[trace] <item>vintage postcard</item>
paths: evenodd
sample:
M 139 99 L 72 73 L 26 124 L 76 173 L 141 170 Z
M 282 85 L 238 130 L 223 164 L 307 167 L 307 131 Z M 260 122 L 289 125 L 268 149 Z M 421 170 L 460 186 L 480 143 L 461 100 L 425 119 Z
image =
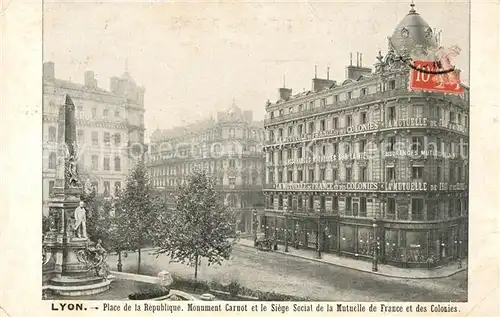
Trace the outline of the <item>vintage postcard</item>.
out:
M 495 158 L 471 159 L 484 141 L 472 137 L 479 126 L 471 97 L 485 89 L 473 83 L 471 64 L 471 2 L 411 1 L 358 2 L 90 2 L 46 1 L 37 7 L 40 14 L 39 106 L 36 111 L 40 135 L 32 161 L 40 161 L 37 177 L 39 192 L 31 218 L 42 233 L 24 232 L 36 240 L 32 266 L 41 275 L 33 292 L 41 315 L 98 315 L 205 314 L 365 314 L 433 316 L 443 314 L 456 316 L 498 314 L 498 307 L 475 309 L 498 288 L 498 270 L 480 258 L 495 248 L 481 249 L 481 244 L 495 244 L 486 240 L 487 219 L 474 220 L 479 212 L 492 209 L 474 195 L 483 185 L 471 179 L 491 173 L 485 162 L 494 165 Z M 0 301 L 0 316 L 28 316 L 28 309 L 17 309 Z M 491 284 L 479 294 L 480 281 Z M 489 193 L 499 193 L 493 181 Z M 498 124 L 492 111 L 487 120 Z

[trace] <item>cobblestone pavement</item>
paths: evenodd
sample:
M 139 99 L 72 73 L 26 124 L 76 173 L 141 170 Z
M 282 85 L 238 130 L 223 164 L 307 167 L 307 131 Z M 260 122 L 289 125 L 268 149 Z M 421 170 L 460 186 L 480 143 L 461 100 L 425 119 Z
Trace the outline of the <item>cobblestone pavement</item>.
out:
M 325 264 L 272 252 L 267 252 L 241 246 L 235 246 L 231 259 L 225 262 L 220 266 L 208 266 L 204 259 L 199 270 L 199 279 L 209 281 L 213 280 L 224 283 L 236 281 L 249 288 L 311 298 L 317 300 L 350 301 L 467 301 L 467 275 L 465 271 L 450 277 L 437 279 L 417 280 L 379 276 L 346 268 Z M 158 257 L 151 255 L 152 251 L 142 251 L 141 274 L 155 275 L 162 270 L 166 270 L 177 276 L 194 277 L 194 268 L 178 263 L 169 263 L 169 257 L 162 255 Z M 128 253 L 128 257 L 123 259 L 123 271 L 136 273 L 137 267 L 137 253 Z M 109 256 L 109 263 L 112 269 L 116 269 L 117 256 Z

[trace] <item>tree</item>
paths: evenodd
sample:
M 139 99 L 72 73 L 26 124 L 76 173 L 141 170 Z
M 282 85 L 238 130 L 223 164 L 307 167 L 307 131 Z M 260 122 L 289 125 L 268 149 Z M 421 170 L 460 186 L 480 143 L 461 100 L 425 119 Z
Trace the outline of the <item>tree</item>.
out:
M 152 189 L 150 185 L 145 165 L 140 160 L 128 177 L 125 189 L 121 192 L 115 207 L 116 212 L 115 219 L 116 234 L 117 238 L 116 243 L 120 250 L 138 251 L 138 260 L 137 273 L 140 274 L 141 253 L 141 249 L 151 244 L 152 238 L 151 232 L 154 224 L 157 220 L 158 209 L 161 208 L 161 203 L 152 193 Z
M 173 262 L 184 263 L 195 267 L 195 279 L 197 279 L 199 259 L 205 257 L 208 261 L 208 265 L 221 264 L 223 260 L 229 259 L 235 239 L 231 239 L 234 232 L 236 216 L 233 210 L 224 205 L 214 187 L 214 181 L 204 170 L 197 170 L 190 176 L 187 184 L 181 184 L 176 190 L 176 207 L 174 211 L 160 213 L 156 233 L 156 246 L 159 247 L 155 254 L 167 254 Z

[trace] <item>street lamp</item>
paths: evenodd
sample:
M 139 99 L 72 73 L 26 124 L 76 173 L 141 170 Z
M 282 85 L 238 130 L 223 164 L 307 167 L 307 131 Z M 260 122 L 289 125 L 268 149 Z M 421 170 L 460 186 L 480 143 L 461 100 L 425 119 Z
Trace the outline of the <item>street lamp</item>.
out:
M 288 205 L 285 209 L 285 252 L 289 252 L 288 247 Z
M 320 237 L 321 227 L 321 215 L 318 216 L 317 233 L 317 253 L 318 251 L 317 258 L 320 259 L 321 259 L 321 249 L 320 245 L 321 241 Z
M 373 234 L 374 238 L 373 249 L 373 254 L 372 271 L 377 273 L 378 269 L 377 261 L 378 245 L 377 226 L 377 225 L 374 221 L 373 226 L 373 230 L 374 228 Z

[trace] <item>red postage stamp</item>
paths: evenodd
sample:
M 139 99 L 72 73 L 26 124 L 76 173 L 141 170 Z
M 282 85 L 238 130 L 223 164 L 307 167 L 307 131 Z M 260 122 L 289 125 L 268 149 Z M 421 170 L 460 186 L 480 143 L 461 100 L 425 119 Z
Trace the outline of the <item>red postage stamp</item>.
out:
M 459 73 L 451 63 L 450 55 L 458 55 L 459 50 L 457 46 L 447 49 L 442 48 L 436 52 L 436 60 L 413 60 L 411 65 L 409 90 L 418 90 L 439 92 L 457 94 L 462 94 L 464 91 L 463 86 L 461 85 Z

